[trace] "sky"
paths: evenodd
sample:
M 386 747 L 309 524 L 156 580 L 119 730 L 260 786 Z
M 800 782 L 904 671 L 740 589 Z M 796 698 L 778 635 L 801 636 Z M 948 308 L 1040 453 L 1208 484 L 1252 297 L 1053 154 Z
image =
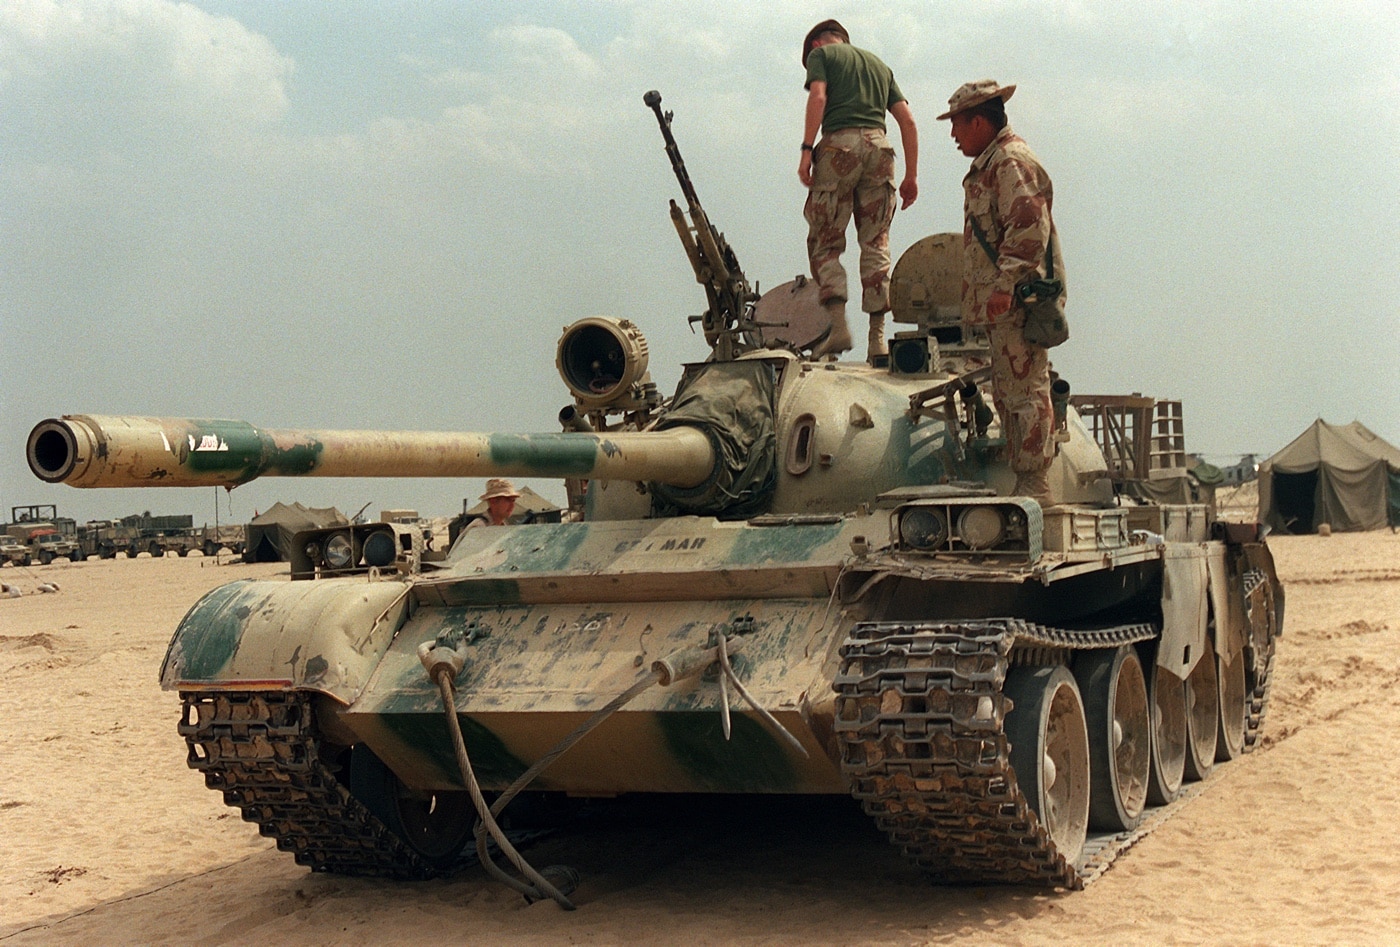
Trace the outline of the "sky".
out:
M 652 376 L 664 394 L 708 349 L 685 321 L 705 307 L 666 210 L 680 195 L 644 92 L 658 89 L 703 205 L 761 290 L 806 272 L 803 189 L 796 176 L 805 99 L 799 45 L 810 26 L 831 15 L 892 67 L 920 126 L 919 198 L 891 227 L 895 255 L 927 234 L 961 230 L 963 158 L 936 117 L 958 84 L 983 77 L 1019 86 L 1007 113 L 1052 175 L 1070 294 L 1071 340 L 1051 357 L 1078 393 L 1141 393 L 1183 401 L 1187 448 L 1219 463 L 1278 451 L 1315 419 L 1362 423 L 1400 445 L 1400 91 L 1400 8 L 1392 0 L 1127 2 L 1004 0 L 875 3 L 634 0 L 390 3 L 271 0 L 4 0 L 0 27 L 0 507 L 47 502 L 80 521 L 146 511 L 239 523 L 276 501 L 449 515 L 482 492 L 481 480 L 266 479 L 235 489 L 83 490 L 40 483 L 23 462 L 26 433 L 42 418 L 82 413 L 239 418 L 266 428 L 553 431 L 568 396 L 553 364 L 561 329 L 585 315 L 633 319 L 649 339 Z M 559 502 L 558 483 L 526 481 Z

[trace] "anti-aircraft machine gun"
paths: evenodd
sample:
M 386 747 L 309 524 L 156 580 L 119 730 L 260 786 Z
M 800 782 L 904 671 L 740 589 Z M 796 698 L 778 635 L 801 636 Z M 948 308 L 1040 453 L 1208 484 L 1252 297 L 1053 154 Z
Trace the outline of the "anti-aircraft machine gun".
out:
M 162 687 L 179 693 L 190 767 L 312 870 L 418 878 L 453 871 L 473 839 L 484 867 L 528 897 L 551 897 L 567 908 L 577 877 L 567 869 L 533 871 L 495 820 L 523 788 L 555 794 L 734 793 L 850 794 L 934 881 L 1083 886 L 1180 802 L 1186 783 L 1257 744 L 1284 602 L 1268 547 L 1254 526 L 1220 523 L 1185 475 L 1179 416 L 1151 400 L 1059 396 L 1062 418 L 1048 506 L 1013 495 L 997 424 L 975 393 L 984 353 L 956 328 L 957 236 L 926 237 L 894 268 L 895 319 L 914 325 L 887 367 L 805 360 L 792 346 L 761 347 L 752 292 L 727 243 L 701 210 L 655 93 L 648 93 L 690 207 L 690 224 L 673 202 L 672 217 L 711 306 L 703 320 L 710 356 L 687 366 L 671 399 L 656 396 L 639 326 L 594 316 L 564 330 L 556 363 L 573 400 L 561 414 L 565 433 L 493 434 L 263 430 L 246 422 L 74 415 L 39 422 L 27 441 L 29 465 L 41 479 L 81 486 L 236 485 L 261 476 L 566 477 L 579 489 L 578 521 L 463 530 L 443 561 L 382 570 L 348 539 L 341 553 L 365 575 L 235 582 L 206 594 L 178 625 L 161 670 Z M 509 855 L 522 879 L 491 862 L 487 836 Z
M 644 94 L 644 102 L 655 114 L 665 142 L 665 151 L 688 204 L 689 220 L 673 198 L 670 202 L 670 215 L 699 283 L 705 288 L 709 304 L 707 312 L 691 321 L 700 320 L 706 341 L 713 347 L 716 359 L 729 360 L 757 346 L 752 340 L 758 327 L 754 322 L 754 307 L 759 294 L 751 288 L 734 251 L 723 235 L 709 220 L 701 204 L 671 130 L 672 112 L 661 110 L 661 94 L 654 90 Z

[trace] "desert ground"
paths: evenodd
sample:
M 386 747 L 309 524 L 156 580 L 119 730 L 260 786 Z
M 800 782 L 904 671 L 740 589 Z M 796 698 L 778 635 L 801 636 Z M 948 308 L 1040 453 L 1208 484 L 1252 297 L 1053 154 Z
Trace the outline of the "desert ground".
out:
M 0 578 L 23 594 L 0 602 L 0 944 L 251 944 L 476 943 L 872 944 L 991 943 L 1238 944 L 1384 943 L 1400 936 L 1400 534 L 1381 532 L 1271 539 L 1287 595 L 1286 623 L 1261 748 L 1216 770 L 1198 795 L 1081 893 L 987 887 L 933 888 L 905 863 L 853 806 L 820 800 L 668 809 L 624 804 L 525 851 L 535 865 L 568 862 L 584 875 L 574 913 L 547 902 L 530 905 L 477 869 L 428 883 L 393 883 L 309 873 L 263 838 L 186 766 L 177 697 L 158 688 L 157 673 L 171 630 L 202 591 L 236 578 L 276 576 L 279 564 L 244 565 L 200 557 L 98 561 L 2 570 Z

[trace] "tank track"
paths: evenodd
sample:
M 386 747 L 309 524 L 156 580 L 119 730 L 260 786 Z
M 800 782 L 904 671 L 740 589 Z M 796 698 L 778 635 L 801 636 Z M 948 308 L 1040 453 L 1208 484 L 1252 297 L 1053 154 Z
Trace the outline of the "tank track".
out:
M 222 793 L 226 803 L 240 810 L 244 820 L 258 824 L 261 835 L 275 839 L 279 850 L 293 854 L 297 863 L 318 872 L 420 879 L 442 874 L 420 858 L 349 792 L 320 754 L 309 695 L 293 692 L 219 692 L 214 693 L 182 692 L 183 710 L 179 731 L 188 744 L 188 766 L 203 773 L 207 787 Z
M 838 696 L 835 729 L 841 753 L 841 765 L 854 795 L 898 847 L 935 880 L 946 883 L 1028 884 L 1079 889 L 1099 875 L 1118 855 L 1170 817 L 1178 805 L 1150 809 L 1141 826 L 1130 832 L 1090 835 L 1080 859 L 1072 863 L 1057 850 L 1016 782 L 1003 723 L 1009 702 L 1002 692 L 1007 669 L 1019 660 L 1037 664 L 1063 649 L 1112 647 L 1156 637 L 1155 626 L 1139 624 L 1087 632 L 1048 628 L 1012 619 L 909 624 L 867 623 L 856 626 L 841 647 L 841 669 L 833 684 Z
M 1245 643 L 1246 683 L 1249 691 L 1243 749 L 1246 753 L 1252 751 L 1258 744 L 1263 724 L 1276 649 L 1277 631 L 1276 613 L 1270 593 L 1269 577 L 1263 571 L 1251 570 L 1243 574 L 1243 594 L 1246 618 L 1250 631 Z

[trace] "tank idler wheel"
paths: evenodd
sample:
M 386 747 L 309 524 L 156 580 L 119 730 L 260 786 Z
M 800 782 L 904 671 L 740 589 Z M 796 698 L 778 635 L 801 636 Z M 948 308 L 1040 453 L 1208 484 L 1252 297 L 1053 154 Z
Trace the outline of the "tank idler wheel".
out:
M 1189 782 L 1205 779 L 1213 768 L 1216 756 L 1220 711 L 1220 699 L 1215 652 L 1211 639 L 1207 635 L 1203 653 L 1185 681 L 1188 737 L 1185 764 L 1185 777 Z
M 1184 777 L 1187 736 L 1185 682 L 1156 663 L 1154 656 L 1148 671 L 1148 691 L 1152 722 L 1151 763 L 1148 787 L 1148 801 L 1154 805 L 1164 805 L 1174 800 L 1180 792 Z
M 467 791 L 416 790 L 408 786 L 364 744 L 358 744 L 350 752 L 349 790 L 421 859 L 436 870 L 447 870 L 455 864 L 463 848 L 472 837 L 476 811 Z
M 1064 667 L 1013 667 L 1006 676 L 1005 693 L 1015 705 L 1006 716 L 1005 727 L 1010 746 L 1010 762 L 1019 785 L 1060 854 L 1071 864 L 1080 858 L 1087 834 L 1090 792 L 1089 739 L 1081 697 L 1073 675 Z
M 1137 829 L 1146 809 L 1151 765 L 1151 715 L 1146 681 L 1140 660 L 1133 646 L 1125 645 L 1117 649 L 1087 652 L 1077 660 L 1074 673 L 1083 699 L 1090 751 L 1091 775 L 1089 822 L 1097 830 L 1117 832 Z
M 1219 685 L 1219 727 L 1215 759 L 1219 762 L 1225 762 L 1243 754 L 1249 707 L 1249 691 L 1246 680 L 1246 660 L 1243 650 L 1242 629 L 1237 629 L 1240 633 L 1233 636 L 1233 647 L 1227 646 L 1226 652 L 1217 654 L 1217 673 Z M 1225 663 L 1232 651 L 1234 660 Z

